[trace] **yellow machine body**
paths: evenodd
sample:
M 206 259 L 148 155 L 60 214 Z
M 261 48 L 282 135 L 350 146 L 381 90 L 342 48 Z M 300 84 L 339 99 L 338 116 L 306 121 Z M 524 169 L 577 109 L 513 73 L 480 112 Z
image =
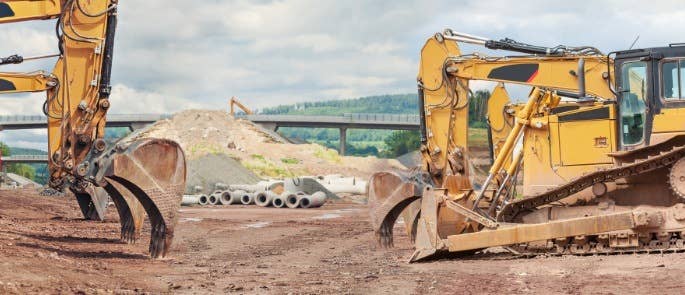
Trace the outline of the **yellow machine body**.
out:
M 685 53 L 673 48 L 659 48 L 619 52 L 612 58 L 589 46 L 543 48 L 507 39 L 495 41 L 447 30 L 428 39 L 422 49 L 418 76 L 420 113 L 422 121 L 421 151 L 424 160 L 423 175 L 405 176 L 386 172 L 370 181 L 369 196 L 373 225 L 382 246 L 392 245 L 392 225 L 403 209 L 408 208 L 403 217 L 417 249 L 410 261 L 428 257 L 439 251 L 468 252 L 491 246 L 516 245 L 538 242 L 561 253 L 587 253 L 591 251 L 643 250 L 656 247 L 673 248 L 676 240 L 685 245 L 685 219 L 668 214 L 685 214 L 685 180 L 685 142 L 685 104 L 671 101 L 660 103 L 654 98 L 661 94 L 650 77 L 658 64 L 645 57 L 685 59 Z M 488 119 L 493 163 L 484 182 L 476 184 L 471 176 L 468 134 L 469 83 L 472 79 L 499 82 L 488 102 Z M 495 57 L 461 52 L 457 42 L 476 43 L 490 48 L 524 52 L 530 55 Z M 502 83 L 518 84 L 533 87 L 525 103 L 513 104 Z M 669 93 L 671 97 L 683 92 L 674 87 Z M 412 223 L 405 220 L 416 215 Z

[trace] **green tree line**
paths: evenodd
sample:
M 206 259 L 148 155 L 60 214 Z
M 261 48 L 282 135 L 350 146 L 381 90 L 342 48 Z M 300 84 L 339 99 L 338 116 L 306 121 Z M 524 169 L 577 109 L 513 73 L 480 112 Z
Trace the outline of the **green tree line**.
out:
M 14 163 L 9 164 L 3 163 L 4 167 L 3 167 L 5 171 L 9 173 L 13 173 L 27 178 L 35 181 L 37 174 L 36 175 L 37 170 L 34 166 L 30 164 Z M 10 156 L 12 153 L 12 149 L 6 144 L 0 141 L 0 150 L 3 156 Z M 36 151 L 29 149 L 19 149 L 27 152 L 24 154 L 36 154 L 28 151 Z

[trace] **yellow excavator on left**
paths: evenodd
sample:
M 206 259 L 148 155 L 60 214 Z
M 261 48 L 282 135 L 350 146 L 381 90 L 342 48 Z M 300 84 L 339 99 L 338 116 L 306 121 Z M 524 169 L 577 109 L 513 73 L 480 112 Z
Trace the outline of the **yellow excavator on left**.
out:
M 164 139 L 145 138 L 141 132 L 135 133 L 111 145 L 104 140 L 107 111 L 110 107 L 111 79 L 114 38 L 117 21 L 118 0 L 0 0 L 0 24 L 34 20 L 55 20 L 59 54 L 27 58 L 17 55 L 0 58 L 0 65 L 15 64 L 38 58 L 56 57 L 57 61 L 52 72 L 10 73 L 0 72 L 0 93 L 35 92 L 46 92 L 47 97 L 43 105 L 43 112 L 47 116 L 48 134 L 48 168 L 50 175 L 49 186 L 59 190 L 69 189 L 75 194 L 86 219 L 101 219 L 109 197 L 113 201 L 120 216 L 122 240 L 133 242 L 139 236 L 146 213 L 150 221 L 151 228 L 150 253 L 152 258 L 164 257 L 170 247 L 177 218 L 177 213 L 185 187 L 186 165 L 183 151 L 176 142 Z

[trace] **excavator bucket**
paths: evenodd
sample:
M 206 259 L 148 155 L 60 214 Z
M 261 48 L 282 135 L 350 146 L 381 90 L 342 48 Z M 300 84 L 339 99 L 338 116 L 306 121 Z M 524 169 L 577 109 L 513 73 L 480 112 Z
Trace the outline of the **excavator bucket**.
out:
M 122 239 L 133 242 L 137 231 L 142 227 L 143 218 L 133 198 L 137 200 L 147 214 L 151 225 L 151 237 L 149 249 L 152 258 L 165 257 L 173 239 L 175 226 L 178 218 L 177 214 L 185 187 L 186 168 L 184 153 L 176 142 L 164 139 L 148 138 L 141 139 L 129 138 L 118 143 L 111 149 L 96 159 L 95 164 L 98 168 L 95 177 L 95 181 L 106 189 L 117 206 L 122 224 Z
M 141 234 L 143 223 L 145 219 L 145 209 L 141 203 L 137 199 L 124 185 L 114 180 L 110 179 L 105 187 L 105 188 L 109 193 L 117 209 L 121 226 L 121 240 L 128 243 L 134 243 Z
M 382 247 L 393 247 L 393 227 L 399 216 L 407 209 L 403 216 L 407 231 L 411 236 L 415 231 L 413 227 L 415 221 L 419 214 L 421 193 L 421 185 L 407 177 L 404 177 L 392 172 L 379 172 L 372 175 L 369 181 L 368 198 L 371 221 L 378 244 Z
M 103 188 L 92 185 L 88 185 L 84 191 L 78 191 L 72 188 L 71 191 L 75 196 L 85 220 L 103 221 L 105 218 L 106 211 L 109 200 L 109 196 Z

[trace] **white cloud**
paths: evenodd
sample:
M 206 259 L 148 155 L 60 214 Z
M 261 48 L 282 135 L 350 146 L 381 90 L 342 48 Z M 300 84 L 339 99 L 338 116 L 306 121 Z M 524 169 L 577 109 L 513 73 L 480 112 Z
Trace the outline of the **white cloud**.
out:
M 184 98 L 166 95 L 155 92 L 151 92 L 141 91 L 121 84 L 117 84 L 113 86 L 110 100 L 112 105 L 110 113 L 115 114 L 138 114 L 143 113 L 162 114 L 176 112 L 180 105 L 184 108 L 208 108 L 208 105 L 196 102 L 189 98 Z
M 508 37 L 531 43 L 552 46 L 560 44 L 577 45 L 595 45 L 606 52 L 626 48 L 639 35 L 638 47 L 663 46 L 670 42 L 684 42 L 679 36 L 685 24 L 685 8 L 680 1 L 662 1 L 657 5 L 646 5 L 640 0 L 616 0 L 594 1 L 591 6 L 582 1 L 557 5 L 541 0 L 448 1 L 444 0 L 413 1 L 403 0 L 362 1 L 264 0 L 200 0 L 192 1 L 170 0 L 121 0 L 114 60 L 112 113 L 151 112 L 171 112 L 189 108 L 224 108 L 228 98 L 235 95 L 252 108 L 302 101 L 343 98 L 392 93 L 414 93 L 419 52 L 426 38 L 447 27 L 456 30 L 497 39 Z M 57 52 L 53 20 L 3 25 L 0 34 L 0 56 L 18 53 L 28 56 Z M 39 113 L 43 98 L 41 94 L 0 99 L 0 114 L 17 113 Z M 0 71 L 27 71 L 35 69 L 51 69 L 54 59 L 16 66 L 0 67 Z M 491 89 L 492 83 L 471 83 L 474 89 Z M 465 52 L 475 49 L 491 54 L 505 54 L 465 45 Z M 527 95 L 525 90 L 509 91 L 516 97 Z

